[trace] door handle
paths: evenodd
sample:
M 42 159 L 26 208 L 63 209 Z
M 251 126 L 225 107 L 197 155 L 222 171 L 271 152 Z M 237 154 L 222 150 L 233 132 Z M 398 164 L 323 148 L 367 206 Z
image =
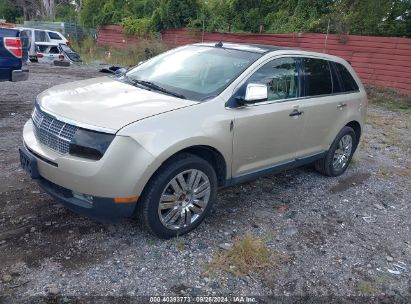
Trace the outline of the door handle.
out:
M 299 116 L 303 114 L 305 112 L 301 111 L 297 110 L 299 109 L 294 109 L 293 112 L 292 111 L 289 115 L 290 117 Z
M 347 104 L 343 103 L 339 103 L 337 106 L 337 108 L 341 108 L 340 109 L 347 106 Z

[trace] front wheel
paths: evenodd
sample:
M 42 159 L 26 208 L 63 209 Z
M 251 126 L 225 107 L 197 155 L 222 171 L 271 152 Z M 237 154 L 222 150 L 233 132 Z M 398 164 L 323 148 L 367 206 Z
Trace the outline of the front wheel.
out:
M 357 145 L 357 138 L 354 130 L 350 127 L 345 126 L 338 134 L 327 153 L 325 157 L 319 160 L 315 163 L 315 167 L 317 171 L 324 175 L 329 176 L 335 177 L 340 175 L 344 173 L 348 166 L 356 149 Z
M 197 227 L 202 221 L 209 211 L 216 197 L 217 189 L 217 179 L 216 174 L 213 168 L 208 162 L 203 159 L 191 154 L 181 154 L 166 163 L 159 170 L 149 182 L 139 202 L 144 223 L 152 233 L 162 238 L 169 238 L 187 233 Z

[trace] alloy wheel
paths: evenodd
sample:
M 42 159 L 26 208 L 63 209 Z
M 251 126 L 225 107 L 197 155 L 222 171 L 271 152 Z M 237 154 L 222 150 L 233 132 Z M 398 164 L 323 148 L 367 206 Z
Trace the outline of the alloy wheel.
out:
M 210 198 L 211 191 L 209 177 L 203 172 L 196 169 L 189 169 L 174 176 L 164 189 L 160 198 L 158 209 L 158 214 L 161 222 L 167 229 L 177 230 L 191 226 L 201 215 L 205 210 Z
M 344 168 L 348 164 L 352 151 L 353 146 L 353 142 L 352 137 L 348 134 L 343 136 L 340 140 L 338 144 L 338 146 L 334 153 L 333 160 L 333 166 L 334 170 L 340 170 Z

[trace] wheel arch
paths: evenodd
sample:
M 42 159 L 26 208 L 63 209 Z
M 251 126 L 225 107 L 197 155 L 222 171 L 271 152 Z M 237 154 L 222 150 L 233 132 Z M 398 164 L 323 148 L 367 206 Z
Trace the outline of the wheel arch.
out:
M 147 186 L 156 174 L 166 165 L 171 162 L 179 155 L 184 153 L 188 153 L 194 155 L 203 159 L 207 161 L 212 166 L 215 171 L 217 176 L 218 186 L 223 186 L 227 177 L 227 164 L 225 159 L 223 155 L 220 151 L 213 147 L 208 145 L 191 145 L 172 152 L 163 157 L 161 162 L 153 171 L 151 175 L 147 180 L 141 192 L 144 192 Z
M 354 120 L 346 124 L 345 126 L 351 127 L 354 131 L 356 135 L 356 145 L 358 146 L 361 137 L 362 131 L 361 126 L 359 122 Z

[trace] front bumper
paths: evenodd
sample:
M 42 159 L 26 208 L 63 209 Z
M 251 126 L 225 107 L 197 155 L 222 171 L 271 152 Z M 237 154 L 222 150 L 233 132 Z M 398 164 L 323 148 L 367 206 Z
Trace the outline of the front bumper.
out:
M 101 222 L 117 222 L 123 218 L 130 217 L 133 215 L 135 209 L 136 203 L 114 203 L 113 198 L 93 197 L 91 202 L 82 200 L 74 197 L 72 191 L 57 185 L 40 177 L 37 181 L 39 185 L 43 190 L 68 209 L 78 214 L 83 215 Z
M 11 76 L 11 78 L 12 82 L 23 81 L 27 80 L 29 76 L 29 70 L 13 70 Z
M 67 189 L 86 194 L 99 197 L 122 198 L 128 198 L 140 196 L 144 187 L 152 174 L 153 157 L 133 139 L 125 136 L 116 136 L 102 158 L 98 161 L 86 159 L 66 154 L 60 154 L 40 143 L 35 136 L 31 118 L 24 126 L 23 135 L 24 146 L 27 147 L 37 160 L 38 173 L 41 177 Z
M 20 150 L 35 162 L 34 167 L 36 172 L 30 172 L 30 174 L 38 183 L 43 190 L 67 208 L 77 213 L 94 219 L 101 222 L 115 222 L 123 218 L 132 216 L 135 209 L 136 203 L 115 203 L 112 198 L 93 196 L 87 196 L 87 199 L 82 198 L 79 194 L 73 194 L 73 191 L 53 183 L 40 175 L 37 170 L 37 159 L 35 155 L 30 152 L 27 148 L 21 146 Z

